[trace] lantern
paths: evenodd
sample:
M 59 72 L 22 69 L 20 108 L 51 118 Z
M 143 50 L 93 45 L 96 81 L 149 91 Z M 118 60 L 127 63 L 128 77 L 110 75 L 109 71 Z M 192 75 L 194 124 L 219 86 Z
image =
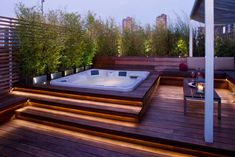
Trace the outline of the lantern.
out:
M 195 91 L 199 94 L 204 94 L 205 89 L 205 85 L 204 81 L 205 83 L 204 79 L 198 79 L 196 85 L 196 87 L 197 91 Z

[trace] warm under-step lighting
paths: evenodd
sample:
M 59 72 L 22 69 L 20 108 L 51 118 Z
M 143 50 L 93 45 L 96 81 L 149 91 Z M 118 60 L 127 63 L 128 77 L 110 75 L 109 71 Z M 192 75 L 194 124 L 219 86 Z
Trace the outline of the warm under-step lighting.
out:
M 188 157 L 192 155 L 187 155 L 185 154 L 172 151 L 170 151 L 159 148 L 163 146 L 162 144 L 157 144 L 156 146 L 152 147 L 151 147 L 144 145 L 144 143 L 140 144 L 141 142 L 137 140 L 139 142 L 137 143 L 131 139 L 124 137 L 117 138 L 119 136 L 111 135 L 102 136 L 98 134 L 92 134 L 84 133 L 84 131 L 73 131 L 61 128 L 35 123 L 22 120 L 14 120 L 11 125 L 14 125 L 15 130 L 17 129 L 17 125 L 19 127 L 25 126 L 24 127 L 29 129 L 32 130 L 36 130 L 43 133 L 48 134 L 55 136 L 62 137 L 67 136 L 70 140 L 75 141 L 81 140 L 93 143 L 97 143 L 110 144 L 114 147 L 116 146 L 123 147 L 131 149 L 136 150 L 153 153 L 157 156 L 165 156 L 184 157 Z M 158 149 L 157 145 L 161 145 Z M 13 130 L 9 130 L 9 132 L 11 131 Z
M 127 122 L 116 120 L 111 119 L 107 118 L 98 117 L 82 114 L 78 114 L 61 111 L 54 110 L 50 109 L 43 108 L 31 106 L 29 106 L 27 107 L 21 108 L 16 111 L 19 112 L 28 112 L 32 114 L 34 114 L 34 112 L 39 112 L 44 113 L 43 116 L 48 115 L 53 118 L 55 118 L 61 116 L 68 117 L 70 119 L 75 119 L 79 121 L 79 119 L 82 120 L 87 120 L 95 122 L 117 125 L 118 126 L 133 127 L 137 127 L 138 125 L 138 123 Z
M 117 108 L 129 110 L 138 111 L 136 112 L 140 111 L 141 108 L 139 106 L 129 105 L 124 105 L 112 103 L 108 103 L 104 102 L 93 101 L 77 99 L 68 98 L 62 97 L 54 96 L 43 94 L 32 93 L 19 91 L 12 91 L 11 93 L 14 95 L 25 96 L 30 97 L 41 98 L 55 100 L 69 101 L 70 102 L 81 103 L 89 105 L 103 106 Z

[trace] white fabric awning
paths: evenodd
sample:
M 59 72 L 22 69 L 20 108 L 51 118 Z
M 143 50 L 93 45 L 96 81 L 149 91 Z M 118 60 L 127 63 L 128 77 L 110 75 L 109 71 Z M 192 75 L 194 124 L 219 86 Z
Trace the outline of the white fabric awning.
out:
M 235 23 L 235 0 L 214 0 L 214 4 L 215 8 L 214 12 L 215 12 L 214 20 L 215 24 L 230 24 Z M 204 23 L 205 21 L 205 0 L 195 0 L 194 6 L 192 11 L 191 14 L 191 19 L 196 20 L 196 21 Z

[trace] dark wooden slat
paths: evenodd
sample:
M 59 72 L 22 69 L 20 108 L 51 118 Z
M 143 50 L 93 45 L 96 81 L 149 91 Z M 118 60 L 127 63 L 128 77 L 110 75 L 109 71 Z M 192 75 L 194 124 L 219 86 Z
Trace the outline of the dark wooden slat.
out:
M 9 60 L 9 54 L 5 56 L 0 56 L 0 60 L 2 61 L 3 60 Z
M 3 137 L 5 136 L 1 137 L 0 145 L 5 146 L 5 150 L 4 148 L 0 153 L 4 154 L 8 156 L 10 155 L 9 151 L 13 151 L 11 150 L 14 149 L 14 156 L 21 156 L 21 155 L 18 154 L 22 154 L 22 156 L 22 157 L 27 156 L 35 157 L 36 156 L 52 157 L 56 156 L 61 157 L 67 157 L 58 153 L 53 152 L 43 149 L 41 149 L 32 145 L 25 144 L 24 142 L 16 139 L 11 139 L 8 137 Z
M 5 19 L 16 21 L 19 21 L 17 20 L 19 19 L 10 17 L 0 16 L 0 18 Z
M 51 144 L 46 140 L 42 140 L 46 137 L 38 136 L 42 138 L 42 139 L 36 141 L 34 140 L 37 135 L 37 134 L 34 136 L 30 136 L 30 133 L 29 131 L 28 133 L 29 135 L 27 136 L 28 138 L 26 139 L 16 135 L 17 134 L 13 134 L 5 133 L 7 134 L 7 138 L 6 136 L 1 136 L 1 144 L 4 145 L 4 144 L 8 146 L 7 143 L 9 143 L 9 145 L 14 147 L 20 152 L 25 152 L 34 156 L 34 152 L 35 153 L 39 156 L 45 156 L 47 157 L 52 156 L 56 156 L 65 157 L 64 155 L 57 153 L 53 152 L 53 148 L 53 144 Z M 64 150 L 62 147 L 58 147 L 57 152 L 62 149 Z M 73 154 L 72 148 L 70 151 L 71 154 Z M 81 153 L 80 155 L 87 155 L 82 153 Z M 52 150 L 48 150 L 49 148 L 52 149 Z M 44 144 L 43 144 L 40 142 L 44 142 Z M 18 132 L 20 133 L 20 129 Z M 4 133 L 3 130 L 2 133 Z M 48 145 L 45 145 L 46 144 Z
M 9 56 L 9 52 L 8 51 L 10 50 L 6 49 L 1 49 L 0 47 L 0 56 L 7 56 L 5 55 Z
M 1 26 L 7 26 L 8 28 L 11 27 L 9 28 L 14 27 L 16 27 L 14 26 L 16 25 L 3 23 L 0 21 L 1 22 L 0 25 Z
M 9 83 L 8 81 L 11 79 L 7 76 L 3 77 L 5 76 L 2 77 L 1 75 L 0 79 L 1 78 L 0 82 L 5 82 L 7 81 Z M 6 83 L 4 83 L 4 84 L 5 84 Z
M 15 156 L 20 157 L 35 157 L 35 155 L 33 155 L 23 152 L 11 147 L 12 146 L 0 146 L 0 155 L 3 157 L 11 157 Z M 9 143 L 8 141 L 7 143 Z
M 8 81 L 9 77 L 9 70 L 8 73 L 4 75 L 0 76 L 0 80 L 1 78 L 0 82 L 1 81 L 5 81 L 6 78 Z
M 13 42 L 7 41 L 1 42 L 0 40 L 0 44 L 9 45 L 14 45 L 19 43 L 17 42 Z

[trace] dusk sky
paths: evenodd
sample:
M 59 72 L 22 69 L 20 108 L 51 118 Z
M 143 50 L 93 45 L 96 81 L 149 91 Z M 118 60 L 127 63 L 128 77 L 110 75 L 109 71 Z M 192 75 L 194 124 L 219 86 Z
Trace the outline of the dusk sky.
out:
M 69 12 L 77 12 L 83 16 L 90 10 L 91 11 L 104 19 L 106 18 L 113 17 L 118 24 L 121 24 L 122 19 L 128 16 L 134 17 L 139 24 L 144 25 L 148 23 L 153 25 L 157 16 L 163 13 L 167 14 L 170 18 L 169 19 L 170 21 L 174 21 L 176 13 L 183 17 L 184 13 L 189 16 L 195 0 L 135 0 L 115 0 L 117 1 L 111 0 L 45 0 L 44 6 L 45 12 L 49 9 L 62 9 Z M 27 6 L 32 7 L 30 6 L 40 5 L 41 0 L 1 0 L 1 6 L 5 6 L 0 9 L 0 16 L 4 16 L 15 17 L 15 4 L 22 2 Z

